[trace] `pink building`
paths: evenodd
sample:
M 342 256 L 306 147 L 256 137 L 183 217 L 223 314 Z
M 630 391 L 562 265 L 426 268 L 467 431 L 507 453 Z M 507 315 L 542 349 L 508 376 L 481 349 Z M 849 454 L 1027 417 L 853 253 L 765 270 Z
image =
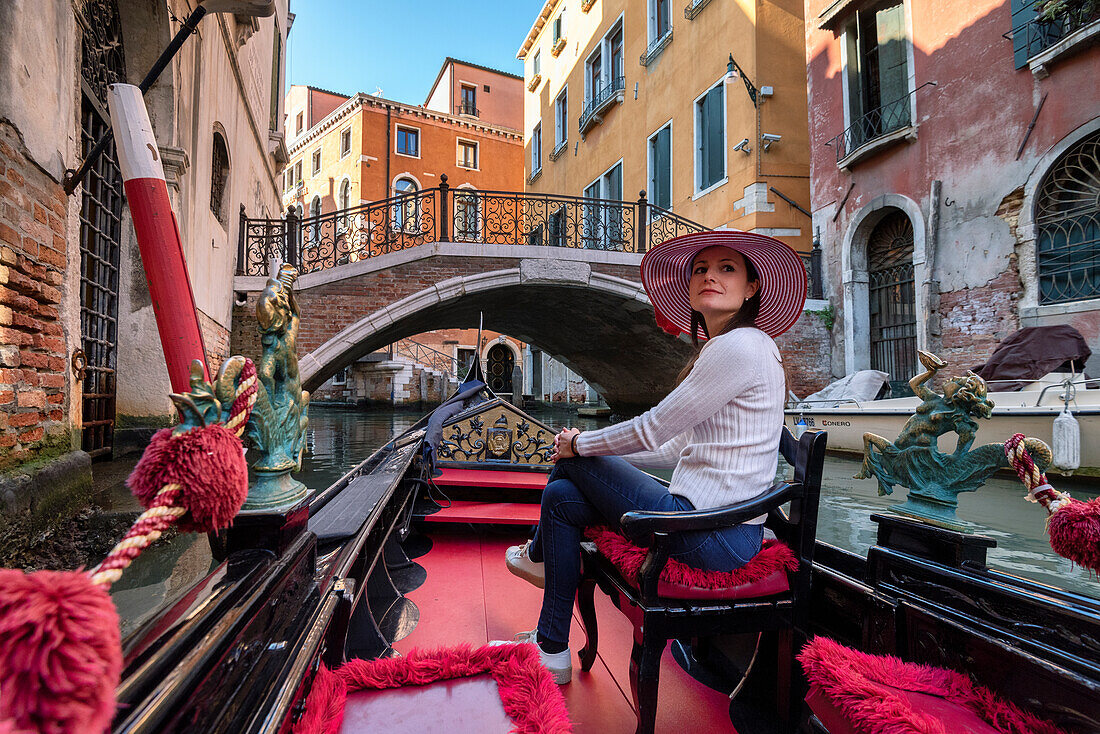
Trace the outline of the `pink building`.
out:
M 960 370 L 982 364 L 1000 340 L 1020 327 L 1070 322 L 1086 337 L 1095 353 L 1088 367 L 1100 375 L 1100 74 L 1100 13 L 1093 11 L 1048 22 L 1040 20 L 1030 0 L 889 0 L 875 3 L 852 0 L 806 0 L 813 220 L 825 254 L 827 293 L 838 315 L 833 330 L 835 376 L 871 367 L 891 372 L 893 380 L 907 380 L 916 370 L 915 349 L 933 349 Z

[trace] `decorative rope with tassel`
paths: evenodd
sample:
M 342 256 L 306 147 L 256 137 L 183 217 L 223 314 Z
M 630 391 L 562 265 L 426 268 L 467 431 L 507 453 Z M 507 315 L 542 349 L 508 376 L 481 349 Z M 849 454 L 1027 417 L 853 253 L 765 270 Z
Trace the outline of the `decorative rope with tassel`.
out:
M 1048 511 L 1046 530 L 1051 547 L 1056 553 L 1095 574 L 1100 574 L 1100 498 L 1095 498 L 1084 502 L 1072 499 L 1068 493 L 1057 491 L 1049 484 L 1044 473 L 1039 471 L 1032 459 L 1022 434 L 1015 434 L 1004 445 L 1006 456 L 1028 490 L 1027 500 L 1042 504 Z M 1032 450 L 1050 450 L 1040 441 L 1035 441 Z
M 147 508 L 136 520 L 124 537 L 98 566 L 90 572 L 92 583 L 108 588 L 121 577 L 124 570 L 147 548 L 159 538 L 173 524 L 191 510 L 180 505 L 179 498 L 184 488 L 177 483 L 166 483 L 156 494 Z M 223 427 L 239 438 L 243 433 L 256 400 L 258 388 L 256 368 L 252 360 L 246 359 L 240 373 L 229 416 Z
M 1025 497 L 1028 501 L 1040 503 L 1051 514 L 1072 502 L 1070 495 L 1055 489 L 1050 485 L 1044 472 L 1039 470 L 1024 444 L 1025 435 L 1017 433 L 1005 442 L 1004 447 L 1007 459 L 1029 492 Z

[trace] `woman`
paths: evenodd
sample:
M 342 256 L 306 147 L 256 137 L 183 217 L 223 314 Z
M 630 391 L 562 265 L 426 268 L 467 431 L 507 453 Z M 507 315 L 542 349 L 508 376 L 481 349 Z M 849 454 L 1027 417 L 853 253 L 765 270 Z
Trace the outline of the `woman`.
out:
M 630 510 L 678 511 L 709 508 L 750 500 L 766 491 L 775 476 L 786 391 L 782 358 L 772 338 L 785 331 L 800 317 L 807 285 L 802 261 L 784 242 L 745 232 L 724 231 L 689 234 L 663 244 L 646 254 L 641 265 L 642 280 L 660 325 L 673 333 L 689 332 L 698 349 L 699 337 L 707 340 L 685 367 L 674 390 L 654 408 L 632 420 L 594 431 L 564 430 L 555 437 L 555 465 L 542 496 L 540 523 L 532 541 L 507 550 L 506 561 L 511 572 L 545 589 L 538 629 L 516 636 L 516 641 L 537 643 L 543 662 L 559 684 L 571 679 L 571 654 L 567 646 L 572 608 L 580 573 L 579 545 L 584 528 L 602 524 L 620 530 L 620 516 Z M 761 549 L 764 516 L 718 531 L 680 534 L 670 556 L 693 567 L 729 572 L 747 562 Z M 669 488 L 635 467 L 657 468 L 675 466 Z

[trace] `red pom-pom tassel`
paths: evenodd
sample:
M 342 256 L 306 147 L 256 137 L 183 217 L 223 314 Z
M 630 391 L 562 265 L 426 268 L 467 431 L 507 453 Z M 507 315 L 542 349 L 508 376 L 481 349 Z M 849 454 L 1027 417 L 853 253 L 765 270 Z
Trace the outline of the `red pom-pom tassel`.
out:
M 1095 573 L 1100 573 L 1100 497 L 1086 502 L 1074 500 L 1054 512 L 1048 520 L 1048 533 L 1051 546 L 1058 554 Z
M 30 731 L 47 734 L 100 733 L 109 727 L 115 711 L 114 692 L 119 682 L 122 660 L 118 615 L 106 589 L 92 583 L 87 573 L 43 571 L 27 574 L 20 570 L 4 569 L 0 571 L 0 666 L 0 722 L 8 721 L 10 732 Z
M 158 431 L 127 481 L 132 492 L 147 509 L 166 484 L 179 484 L 180 492 L 174 503 L 188 511 L 178 522 L 182 531 L 209 532 L 228 526 L 245 501 L 248 491 L 248 474 L 240 440 L 220 424 L 213 424 L 173 436 L 171 428 Z

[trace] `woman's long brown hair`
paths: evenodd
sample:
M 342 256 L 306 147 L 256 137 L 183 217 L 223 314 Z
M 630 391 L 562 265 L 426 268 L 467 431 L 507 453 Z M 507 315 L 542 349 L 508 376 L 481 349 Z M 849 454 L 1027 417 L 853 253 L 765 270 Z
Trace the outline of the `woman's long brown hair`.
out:
M 738 310 L 715 336 L 720 336 L 739 328 L 756 326 L 756 319 L 759 315 L 763 286 L 760 286 L 754 295 L 744 301 Z M 693 309 L 691 313 L 691 336 L 695 352 L 678 375 L 675 385 L 679 385 L 689 375 L 701 352 L 699 333 L 708 339 L 712 338 L 707 329 L 705 321 L 701 313 Z M 760 283 L 759 274 L 751 260 L 742 253 L 742 257 L 746 266 L 746 278 L 748 283 Z M 780 360 L 784 373 L 784 403 L 786 403 L 786 363 Z

